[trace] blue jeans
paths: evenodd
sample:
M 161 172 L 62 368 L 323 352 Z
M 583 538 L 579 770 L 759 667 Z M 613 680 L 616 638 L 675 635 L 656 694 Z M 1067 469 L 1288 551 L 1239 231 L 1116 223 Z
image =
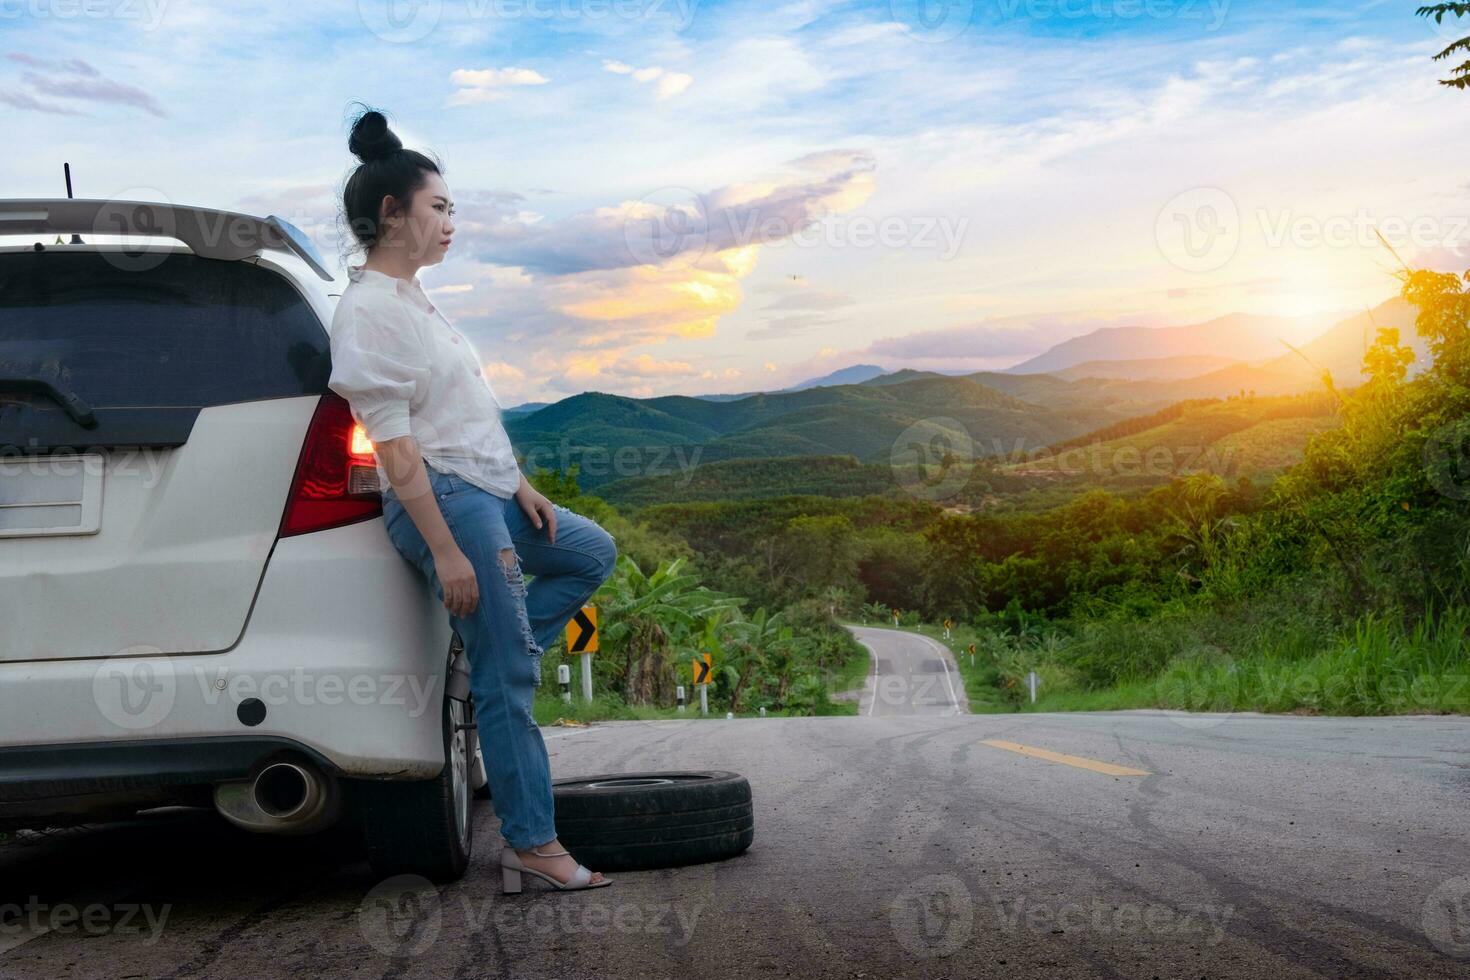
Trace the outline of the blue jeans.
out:
M 534 528 L 514 497 L 502 497 L 425 464 L 429 480 L 449 530 L 474 569 L 480 595 L 476 608 L 466 618 L 450 614 L 451 625 L 460 637 L 470 664 L 471 690 L 493 803 L 507 845 L 522 850 L 544 845 L 556 837 L 548 753 L 532 712 L 544 648 L 554 642 L 570 619 L 610 575 L 617 553 L 613 537 L 594 521 L 556 504 L 557 530 L 554 544 L 547 541 L 547 528 Z M 442 603 L 444 596 L 428 544 L 391 487 L 382 491 L 385 526 L 395 548 L 424 574 Z M 499 553 L 513 547 L 517 560 L 506 565 Z M 523 571 L 535 576 L 527 587 Z

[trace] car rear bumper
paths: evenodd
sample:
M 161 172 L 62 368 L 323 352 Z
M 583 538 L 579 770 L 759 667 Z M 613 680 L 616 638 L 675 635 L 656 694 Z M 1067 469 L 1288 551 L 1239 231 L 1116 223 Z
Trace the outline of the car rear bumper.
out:
M 86 782 L 90 765 L 95 779 L 146 779 L 147 773 L 128 773 L 137 759 L 168 763 L 147 785 L 158 786 L 175 777 L 209 781 L 222 771 L 237 775 L 241 761 L 259 746 L 289 744 L 335 774 L 350 778 L 428 779 L 443 767 L 442 708 L 451 631 L 446 612 L 429 591 L 419 572 L 394 551 L 379 519 L 277 541 L 243 634 L 234 647 L 221 653 L 0 664 L 0 785 L 12 783 L 14 771 L 5 759 L 25 760 L 36 786 L 48 765 L 64 780 Z M 166 597 L 160 597 L 159 615 L 167 615 Z
M 183 739 L 154 739 L 56 745 L 0 747 L 0 804 L 102 794 L 118 794 L 172 787 L 201 786 L 249 777 L 264 761 L 286 755 L 303 755 L 325 773 L 336 776 L 342 774 L 328 759 L 309 747 L 274 735 Z

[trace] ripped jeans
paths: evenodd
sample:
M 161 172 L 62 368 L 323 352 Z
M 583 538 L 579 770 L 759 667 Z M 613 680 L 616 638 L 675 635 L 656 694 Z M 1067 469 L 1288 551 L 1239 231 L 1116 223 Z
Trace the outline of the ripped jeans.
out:
M 475 610 L 466 617 L 450 614 L 451 625 L 461 637 L 470 665 L 471 691 L 494 808 L 501 821 L 501 832 L 509 846 L 522 850 L 546 844 L 557 836 L 547 748 L 531 711 L 540 680 L 542 652 L 556 639 L 570 619 L 611 573 L 617 552 L 613 537 L 594 521 L 556 504 L 557 530 L 554 544 L 547 541 L 547 528 L 535 529 L 514 497 L 502 498 L 450 473 L 425 465 L 428 477 L 449 530 L 475 571 L 479 595 Z M 444 594 L 426 541 L 391 487 L 382 492 L 385 527 L 394 547 L 423 573 L 441 602 Z M 505 563 L 500 552 L 511 548 L 516 560 Z M 523 571 L 534 577 L 527 587 Z

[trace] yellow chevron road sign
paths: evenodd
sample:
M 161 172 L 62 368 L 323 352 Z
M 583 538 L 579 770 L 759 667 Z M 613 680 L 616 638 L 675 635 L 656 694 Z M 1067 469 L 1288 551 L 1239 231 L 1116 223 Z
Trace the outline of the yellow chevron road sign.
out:
M 585 605 L 568 622 L 566 628 L 566 646 L 568 653 L 577 654 L 595 652 L 598 648 L 597 615 L 596 607 L 592 605 Z
M 712 670 L 712 656 L 708 653 L 704 653 L 702 659 L 695 659 L 691 661 L 694 684 L 709 684 Z

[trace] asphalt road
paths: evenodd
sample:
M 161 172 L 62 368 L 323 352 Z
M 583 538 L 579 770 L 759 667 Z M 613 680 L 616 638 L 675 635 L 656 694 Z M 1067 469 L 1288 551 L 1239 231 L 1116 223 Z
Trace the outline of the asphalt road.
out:
M 874 627 L 853 626 L 849 629 L 870 652 L 874 666 L 866 679 L 860 704 L 860 714 L 864 716 L 919 715 L 951 716 L 968 712 L 961 677 L 948 648 L 920 634 Z
M 1470 967 L 1470 718 L 1345 719 L 1141 713 L 985 716 L 876 714 L 842 718 L 628 722 L 547 733 L 558 776 L 676 768 L 730 768 L 750 776 L 756 800 L 756 842 L 746 855 L 719 864 L 616 876 L 612 888 L 577 894 L 498 895 L 496 824 L 489 805 L 479 807 L 476 862 L 463 883 L 407 893 L 374 878 L 347 838 L 271 839 L 238 834 L 209 815 L 188 812 L 0 845 L 0 977 L 638 977 L 1331 977 L 1466 977 Z M 44 909 L 75 909 L 83 919 L 53 918 Z

